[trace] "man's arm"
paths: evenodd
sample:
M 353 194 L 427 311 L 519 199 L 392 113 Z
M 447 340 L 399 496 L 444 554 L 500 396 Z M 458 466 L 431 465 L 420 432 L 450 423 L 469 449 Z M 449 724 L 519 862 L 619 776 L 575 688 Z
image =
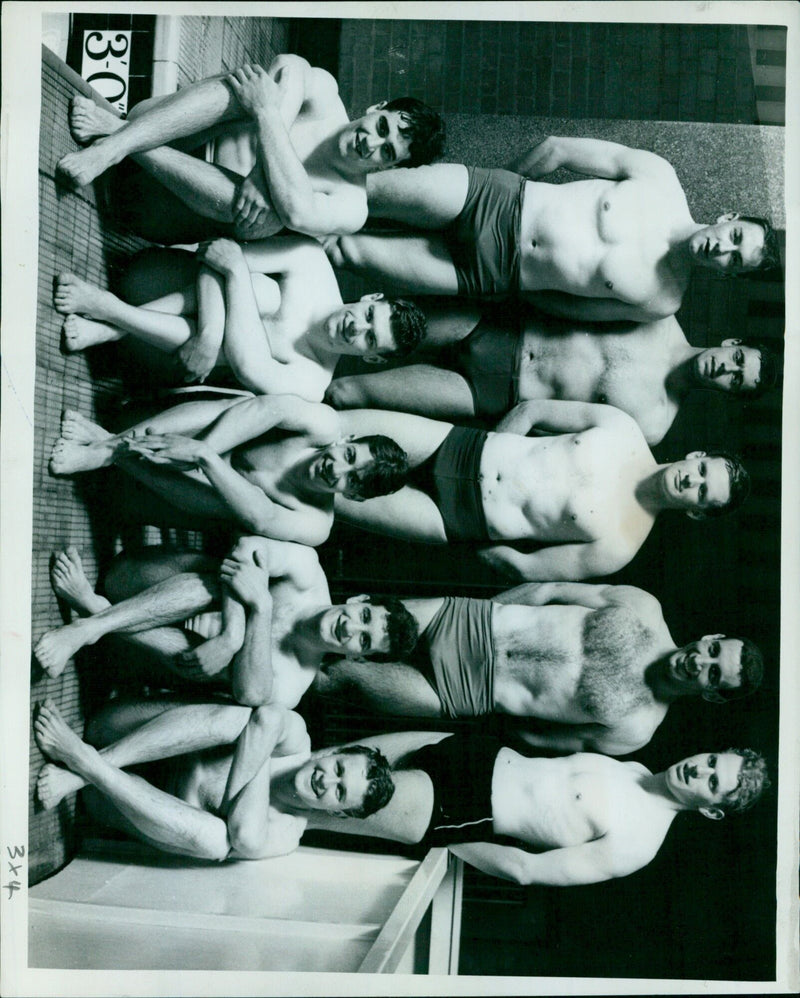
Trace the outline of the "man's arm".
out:
M 585 175 L 614 180 L 621 180 L 646 176 L 676 176 L 670 164 L 661 157 L 649 151 L 631 148 L 615 142 L 586 138 L 550 136 L 513 161 L 507 168 L 533 180 L 563 167 Z
M 602 404 L 548 399 L 521 402 L 513 408 L 497 424 L 495 428 L 496 432 L 507 432 L 528 435 L 535 431 L 546 434 L 555 434 L 579 432 L 599 426 L 608 425 L 626 421 L 632 422 L 632 418 L 614 407 Z
M 628 605 L 632 607 L 638 607 L 653 603 L 660 607 L 654 597 L 639 588 L 631 586 L 598 585 L 569 581 L 571 582 L 532 582 L 521 585 L 492 597 L 493 601 L 498 603 L 537 606 L 552 604 L 577 605 L 593 609 L 599 609 L 612 605 Z
M 357 232 L 367 220 L 367 204 L 366 191 L 353 185 L 339 185 L 333 194 L 316 191 L 292 144 L 291 139 L 281 115 L 278 86 L 261 67 L 246 66 L 226 78 L 239 102 L 252 117 L 256 127 L 259 161 L 273 207 L 287 228 L 315 236 Z
M 571 886 L 596 883 L 631 873 L 645 864 L 651 857 L 641 858 L 631 854 L 610 836 L 606 836 L 578 846 L 554 849 L 541 853 L 531 853 L 519 848 L 488 843 L 468 843 L 450 846 L 450 851 L 484 872 L 525 885 L 538 884 L 556 886 Z
M 627 734 L 623 730 L 592 723 L 581 725 L 563 724 L 537 721 L 534 730 L 515 728 L 516 735 L 528 745 L 535 748 L 568 753 L 583 752 L 595 752 L 612 756 L 626 755 L 645 746 L 652 736 L 652 731 L 645 737 L 640 732 Z
M 273 604 L 269 586 L 270 581 L 269 566 L 263 549 L 257 548 L 250 557 L 237 557 L 236 549 L 222 562 L 220 577 L 236 599 L 244 606 L 246 613 L 244 637 L 241 647 L 234 656 L 231 665 L 232 692 L 237 701 L 247 706 L 256 707 L 269 703 L 272 693 L 274 676 L 272 662 L 272 622 Z
M 586 297 L 557 291 L 539 291 L 527 294 L 530 301 L 543 311 L 567 320 L 597 322 L 628 321 L 635 323 L 650 322 L 669 317 L 675 313 L 680 305 L 680 298 L 676 297 L 673 309 L 672 304 L 656 303 L 635 304 L 615 298 Z
M 621 552 L 611 553 L 598 541 L 591 542 L 554 545 L 534 551 L 522 551 L 510 545 L 497 544 L 484 546 L 477 549 L 477 555 L 482 561 L 508 577 L 533 581 L 569 581 L 606 575 L 623 567 L 630 559 Z
M 310 443 L 322 445 L 336 439 L 340 431 L 339 418 L 334 409 L 319 403 L 311 403 L 292 395 L 271 395 L 248 399 L 237 403 L 224 411 L 204 434 L 205 443 L 218 454 L 226 453 L 275 429 L 282 429 L 311 437 Z

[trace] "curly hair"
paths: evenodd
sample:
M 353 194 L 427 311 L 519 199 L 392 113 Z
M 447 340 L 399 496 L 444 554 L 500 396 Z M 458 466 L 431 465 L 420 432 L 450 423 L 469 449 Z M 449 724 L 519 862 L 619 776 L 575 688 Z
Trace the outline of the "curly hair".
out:
M 740 813 L 751 808 L 770 785 L 770 781 L 765 760 L 759 753 L 751 749 L 728 748 L 725 752 L 735 754 L 743 758 L 736 789 L 730 793 L 724 802 L 718 805 L 721 810 L 726 813 Z
M 406 660 L 417 643 L 419 636 L 418 626 L 416 620 L 399 599 L 392 597 L 369 596 L 369 602 L 370 606 L 381 606 L 387 609 L 387 632 L 389 643 L 389 651 L 385 654 L 380 653 L 369 656 L 374 661 L 389 661 Z
M 386 103 L 385 110 L 401 112 L 404 120 L 399 132 L 409 138 L 409 160 L 404 164 L 413 167 L 428 164 L 443 154 L 445 142 L 445 123 L 440 114 L 418 99 L 408 96 L 404 96 L 392 100 Z
M 747 638 L 729 635 L 728 640 L 739 640 L 742 644 L 740 659 L 741 668 L 739 685 L 734 688 L 718 688 L 714 691 L 725 700 L 739 699 L 755 693 L 762 683 L 764 671 L 764 665 L 762 653 L 756 644 Z
M 723 450 L 706 451 L 706 458 L 719 458 L 724 459 L 729 479 L 729 499 L 726 503 L 715 506 L 708 506 L 704 509 L 695 511 L 695 516 L 699 519 L 718 517 L 734 511 L 742 506 L 749 495 L 751 487 L 750 476 L 737 456 Z
M 777 384 L 779 373 L 779 363 L 775 352 L 763 343 L 751 338 L 741 338 L 741 345 L 758 351 L 760 356 L 759 381 L 753 389 L 743 390 L 742 395 L 750 399 L 755 399 L 762 396 Z
M 761 271 L 777 269 L 781 267 L 780 245 L 777 234 L 768 220 L 762 217 L 754 216 L 739 215 L 737 221 L 746 222 L 760 226 L 764 233 L 764 247 L 761 260 L 757 267 L 753 268 L 754 271 Z
M 386 355 L 399 358 L 408 355 L 420 344 L 427 334 L 427 319 L 423 311 L 415 304 L 404 299 L 389 299 L 388 303 L 391 309 L 390 318 L 390 326 L 395 345 L 395 349 Z
M 354 443 L 368 445 L 373 459 L 367 468 L 349 473 L 345 495 L 349 498 L 359 501 L 396 492 L 405 484 L 408 473 L 408 460 L 406 452 L 393 440 L 387 436 L 374 434 L 358 438 Z
M 344 809 L 341 813 L 349 817 L 365 818 L 375 813 L 387 805 L 393 796 L 395 788 L 391 769 L 387 759 L 379 750 L 368 746 L 360 745 L 352 745 L 339 749 L 337 754 L 363 755 L 367 757 L 367 774 L 368 786 L 361 807 Z

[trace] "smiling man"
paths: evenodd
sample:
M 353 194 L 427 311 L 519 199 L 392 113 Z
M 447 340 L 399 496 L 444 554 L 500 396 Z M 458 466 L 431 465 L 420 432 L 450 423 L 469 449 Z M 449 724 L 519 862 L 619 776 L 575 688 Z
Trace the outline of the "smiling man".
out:
M 549 317 L 526 306 L 497 308 L 461 301 L 426 307 L 429 334 L 411 364 L 337 378 L 330 385 L 324 399 L 336 408 L 383 408 L 442 419 L 496 421 L 521 401 L 551 399 L 610 404 L 634 417 L 650 446 L 660 443 L 693 389 L 710 389 L 740 400 L 756 399 L 770 389 L 778 378 L 775 357 L 764 345 L 735 338 L 724 339 L 720 345 L 706 348 L 691 346 L 674 316 L 645 324 L 576 322 Z
M 296 55 L 279 55 L 267 70 L 247 65 L 224 77 L 206 79 L 165 97 L 154 98 L 136 105 L 124 122 L 85 97 L 74 97 L 70 114 L 71 136 L 87 148 L 64 156 L 57 165 L 61 175 L 77 188 L 90 183 L 105 171 L 131 156 L 138 166 L 117 171 L 113 192 L 121 220 L 145 239 L 165 243 L 190 243 L 225 235 L 245 240 L 263 238 L 286 228 L 317 237 L 360 230 L 367 218 L 366 176 L 395 166 L 428 163 L 443 151 L 445 125 L 437 113 L 416 99 L 405 97 L 371 106 L 363 117 L 350 122 L 333 76 Z M 215 141 L 212 164 L 181 150 L 204 148 L 209 138 Z
M 610 574 L 626 566 L 646 540 L 659 514 L 668 510 L 682 511 L 695 520 L 717 516 L 741 506 L 749 491 L 749 476 L 736 457 L 722 453 L 691 452 L 683 461 L 666 464 L 656 462 L 637 423 L 628 415 L 608 405 L 549 400 L 520 403 L 489 432 L 407 414 L 372 410 L 351 410 L 343 414 L 352 433 L 389 433 L 409 454 L 409 483 L 395 494 L 358 503 L 339 495 L 336 500 L 336 515 L 355 526 L 401 538 L 436 544 L 458 541 L 474 543 L 479 558 L 508 576 L 533 581 L 573 581 Z
M 181 704 L 170 700 L 114 701 L 88 725 L 90 745 L 68 727 L 53 701 L 47 700 L 39 707 L 33 726 L 38 747 L 53 761 L 42 768 L 37 781 L 37 797 L 46 808 L 53 808 L 65 795 L 90 786 L 85 797 L 90 814 L 98 821 L 131 834 L 167 852 L 206 860 L 259 859 L 292 853 L 306 829 L 315 827 L 318 815 L 360 819 L 377 812 L 389 802 L 395 789 L 387 761 L 376 750 L 363 745 L 312 753 L 305 725 L 300 715 L 274 706 L 253 709 L 223 704 Z M 125 771 L 137 764 L 138 773 Z
M 50 472 L 59 476 L 90 471 L 114 465 L 126 471 L 167 502 L 174 522 L 189 522 L 197 526 L 216 520 L 228 521 L 245 532 L 316 546 L 327 540 L 333 522 L 335 494 L 342 493 L 357 501 L 401 488 L 407 473 L 407 456 L 393 440 L 379 434 L 357 438 L 344 428 L 350 416 L 288 394 L 235 400 L 192 402 L 174 407 L 116 436 L 75 411 L 66 410 L 50 461 Z
M 307 237 L 287 236 L 241 245 L 223 238 L 202 247 L 195 258 L 179 250 L 152 250 L 130 268 L 129 284 L 162 290 L 158 298 L 136 307 L 70 273 L 59 275 L 54 295 L 55 309 L 67 316 L 64 326 L 65 346 L 70 352 L 131 336 L 150 347 L 174 356 L 184 380 L 204 380 L 214 370 L 215 379 L 233 376 L 238 383 L 258 394 L 293 394 L 312 402 L 321 402 L 341 355 L 356 356 L 373 365 L 411 353 L 426 335 L 425 315 L 411 302 L 385 299 L 381 293 L 366 294 L 359 302 L 343 304 L 334 273 L 319 243 Z
M 729 275 L 780 265 L 777 237 L 766 220 L 726 213 L 712 226 L 693 221 L 676 171 L 665 159 L 651 152 L 596 139 L 550 136 L 513 162 L 507 171 L 444 163 L 371 178 L 368 184 L 370 215 L 397 221 L 417 229 L 418 233 L 345 235 L 328 246 L 334 264 L 384 277 L 410 292 L 489 298 L 523 296 L 552 314 L 575 320 L 648 322 L 673 315 L 679 308 L 693 269 L 701 265 Z M 562 167 L 591 178 L 558 185 L 539 182 L 539 178 Z
M 414 619 L 398 600 L 358 597 L 333 607 L 327 581 L 314 549 L 300 545 L 248 536 L 239 540 L 223 562 L 197 552 L 171 548 L 153 547 L 116 557 L 104 581 L 104 596 L 96 592 L 86 577 L 76 548 L 56 553 L 50 575 L 55 594 L 79 614 L 75 620 L 40 637 L 34 652 L 49 677 L 57 677 L 77 651 L 111 634 L 123 639 L 136 663 L 167 685 L 178 677 L 232 693 L 236 701 L 253 707 L 268 703 L 294 709 L 327 658 L 358 657 L 406 658 L 418 637 Z
M 363 739 L 364 743 L 380 750 L 392 765 L 396 792 L 385 808 L 361 822 L 318 817 L 320 828 L 429 846 L 443 846 L 486 873 L 527 885 L 578 886 L 629 875 L 653 861 L 678 813 L 693 811 L 713 820 L 751 808 L 769 785 L 765 760 L 750 748 L 689 756 L 661 773 L 652 773 L 638 762 L 623 762 L 597 754 L 583 752 L 556 758 L 529 757 L 520 754 L 493 737 L 467 732 L 450 735 L 434 732 L 400 732 Z
M 521 719 L 517 732 L 532 746 L 561 751 L 593 751 L 622 756 L 647 745 L 673 702 L 687 695 L 717 703 L 755 693 L 762 681 L 763 661 L 759 649 L 747 639 L 712 633 L 679 648 L 671 636 L 657 599 L 636 587 L 545 582 L 525 584 L 489 600 L 461 597 L 402 599 L 419 628 L 420 640 L 407 661 L 376 664 L 351 658 L 324 663 L 313 684 L 318 692 L 361 702 L 383 712 L 413 716 L 475 717 L 494 712 Z

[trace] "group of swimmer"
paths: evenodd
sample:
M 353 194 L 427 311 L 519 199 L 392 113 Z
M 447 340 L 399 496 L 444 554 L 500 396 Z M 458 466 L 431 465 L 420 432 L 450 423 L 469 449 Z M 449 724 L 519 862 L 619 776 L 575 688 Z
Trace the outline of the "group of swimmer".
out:
M 83 787 L 93 815 L 171 853 L 216 860 L 279 856 L 296 848 L 306 828 L 447 847 L 480 870 L 524 884 L 582 885 L 629 874 L 653 860 L 678 812 L 694 810 L 713 820 L 751 807 L 768 784 L 765 761 L 750 748 L 692 754 L 660 773 L 615 758 L 646 746 L 674 701 L 689 695 L 717 704 L 755 692 L 763 677 L 762 655 L 747 637 L 711 633 L 678 647 L 655 597 L 635 587 L 584 582 L 613 573 L 633 560 L 660 514 L 671 509 L 701 521 L 738 508 L 749 493 L 748 472 L 730 453 L 696 451 L 665 465 L 651 455 L 693 388 L 751 400 L 776 384 L 776 360 L 764 346 L 731 338 L 708 350 L 690 346 L 674 316 L 696 266 L 732 274 L 780 265 L 775 234 L 766 220 L 726 213 L 710 226 L 693 221 L 673 167 L 653 153 L 594 139 L 548 137 L 504 171 L 433 162 L 444 150 L 444 124 L 437 113 L 412 97 L 378 103 L 350 122 L 331 74 L 285 54 L 265 69 L 253 65 L 134 106 L 125 122 L 81 95 L 71 102 L 70 131 L 81 148 L 59 161 L 60 176 L 77 189 L 113 169 L 116 221 L 155 243 L 199 245 L 197 250 L 153 249 L 131 263 L 119 297 L 70 273 L 58 276 L 54 297 L 69 352 L 128 337 L 173 358 L 178 382 L 236 382 L 246 393 L 180 404 L 115 435 L 81 413 L 66 410 L 49 467 L 58 476 L 117 466 L 157 496 L 170 520 L 197 528 L 226 524 L 237 537 L 225 558 L 162 546 L 116 556 L 99 591 L 89 582 L 75 547 L 55 554 L 51 582 L 76 618 L 39 639 L 35 654 L 49 676 L 58 676 L 77 652 L 111 634 L 158 665 L 164 686 L 194 684 L 195 695 L 111 700 L 78 737 L 48 699 L 35 714 L 35 737 L 50 761 L 40 772 L 36 792 L 46 808 Z M 429 544 L 469 543 L 482 561 L 517 584 L 494 598 L 356 596 L 334 606 L 315 548 L 327 541 L 335 517 L 364 529 Z M 297 706 L 308 689 L 396 715 L 432 718 L 505 716 L 529 745 L 561 756 L 526 755 L 481 732 L 414 731 L 377 735 L 355 744 L 315 752 Z M 343 304 L 335 272 L 341 268 L 369 275 L 375 291 Z M 562 185 L 538 180 L 561 166 L 591 178 Z M 343 355 L 362 360 L 366 373 L 334 378 Z M 395 226 L 362 228 L 370 217 Z M 211 160 L 192 154 L 211 142 Z

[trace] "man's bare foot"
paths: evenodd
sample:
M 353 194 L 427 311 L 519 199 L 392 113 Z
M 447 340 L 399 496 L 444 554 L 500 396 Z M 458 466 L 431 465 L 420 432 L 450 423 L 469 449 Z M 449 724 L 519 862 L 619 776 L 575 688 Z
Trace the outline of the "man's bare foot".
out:
M 85 444 L 98 443 L 110 439 L 113 435 L 104 429 L 97 423 L 75 410 L 67 409 L 62 413 L 61 426 L 61 438 L 77 443 Z
M 82 95 L 74 95 L 70 103 L 69 120 L 70 133 L 75 141 L 80 144 L 86 144 L 97 138 L 108 135 L 120 128 L 125 123 L 122 119 L 101 107 L 93 100 Z
M 109 601 L 95 592 L 84 571 L 78 550 L 73 545 L 64 551 L 56 552 L 50 571 L 51 585 L 56 595 L 67 602 L 71 607 L 83 615 L 92 615 L 110 606 Z
M 50 457 L 49 468 L 52 475 L 67 475 L 95 470 L 108 465 L 109 448 L 99 443 L 84 445 L 60 437 L 55 443 Z
M 57 276 L 53 299 L 56 310 L 62 314 L 79 313 L 98 319 L 105 319 L 105 313 L 102 307 L 109 293 L 69 272 L 63 272 Z
M 45 810 L 49 810 L 58 805 L 62 799 L 86 786 L 86 781 L 69 770 L 51 763 L 47 763 L 42 768 L 37 776 L 36 793 L 38 798 Z
M 231 641 L 223 634 L 209 639 L 203 643 L 178 655 L 178 664 L 195 674 L 199 672 L 208 677 L 215 676 L 229 665 L 233 656 L 238 649 L 232 646 Z
M 87 754 L 95 751 L 89 746 L 67 725 L 54 701 L 48 697 L 38 708 L 34 720 L 34 734 L 37 745 L 43 753 L 51 759 L 62 763 L 71 769 L 85 760 Z
M 78 651 L 91 642 L 91 632 L 87 631 L 86 625 L 91 618 L 75 620 L 71 623 L 45 633 L 39 640 L 34 650 L 34 654 L 42 667 L 51 678 L 57 678 L 64 670 L 67 664 Z
M 104 139 L 100 138 L 95 142 L 82 150 L 65 155 L 57 164 L 57 172 L 76 190 L 91 183 L 104 172 L 115 164 L 115 160 L 106 153 Z
M 65 319 L 63 326 L 64 342 L 64 349 L 68 352 L 78 352 L 95 345 L 121 340 L 126 334 L 117 328 L 95 320 L 74 314 L 68 314 Z

